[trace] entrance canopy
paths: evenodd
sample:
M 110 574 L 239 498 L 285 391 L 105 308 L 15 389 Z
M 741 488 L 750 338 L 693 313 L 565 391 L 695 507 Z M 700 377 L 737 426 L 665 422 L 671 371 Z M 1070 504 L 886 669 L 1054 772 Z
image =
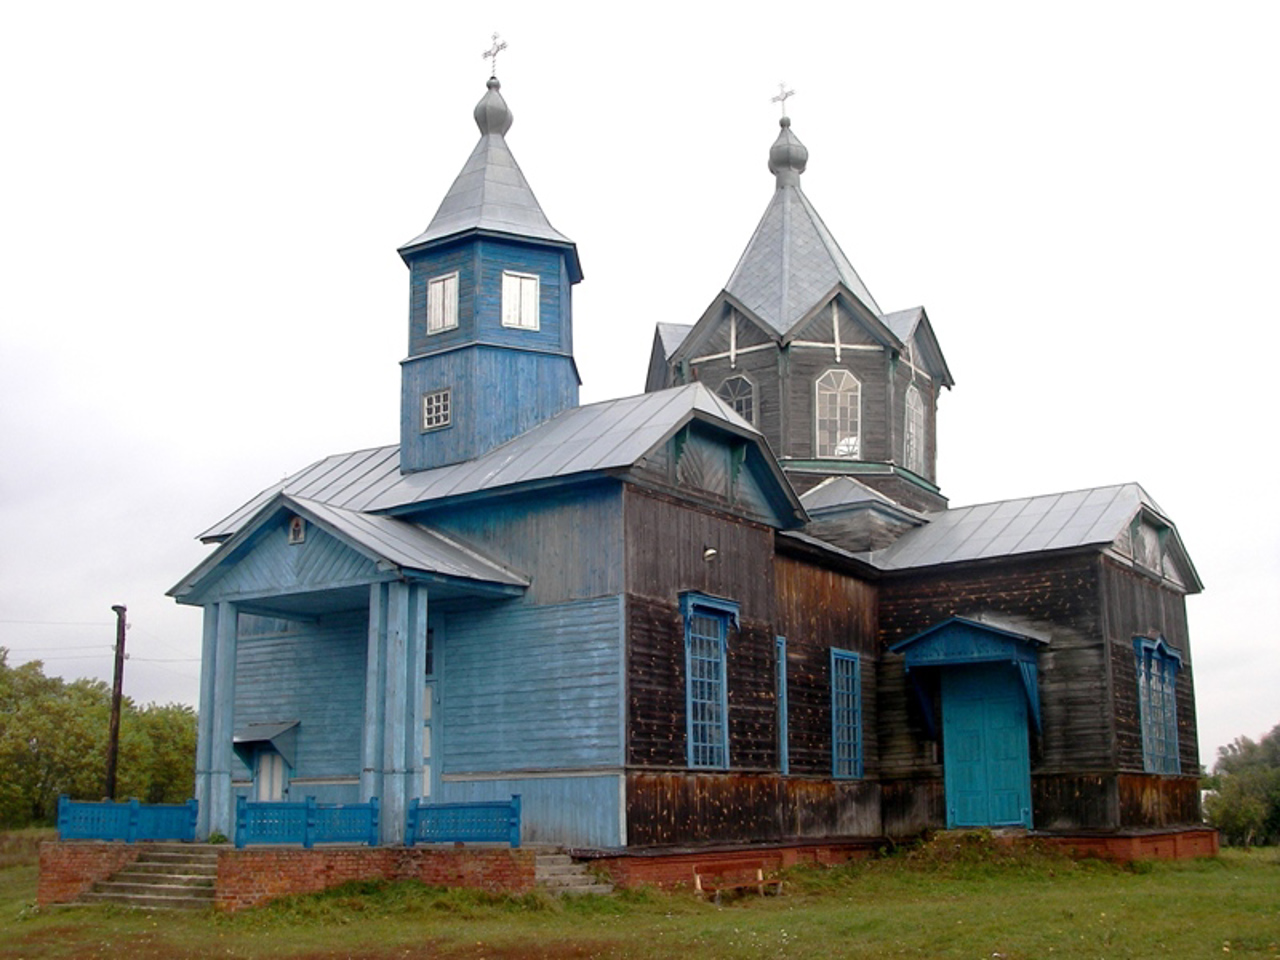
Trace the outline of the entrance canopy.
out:
M 274 748 L 292 768 L 295 764 L 296 747 L 299 721 L 288 721 L 284 722 L 249 724 L 236 732 L 233 739 L 233 749 L 252 769 L 252 757 L 255 749 L 264 744 Z
M 950 618 L 890 647 L 890 652 L 904 654 L 905 668 L 910 677 L 932 735 L 936 737 L 938 730 L 931 699 L 923 685 L 923 670 L 927 668 L 950 668 L 983 663 L 1008 662 L 1018 670 L 1027 698 L 1030 715 L 1037 731 L 1042 729 L 1037 687 L 1037 660 L 1039 650 L 1048 644 L 1048 639 L 986 622 L 957 616 Z

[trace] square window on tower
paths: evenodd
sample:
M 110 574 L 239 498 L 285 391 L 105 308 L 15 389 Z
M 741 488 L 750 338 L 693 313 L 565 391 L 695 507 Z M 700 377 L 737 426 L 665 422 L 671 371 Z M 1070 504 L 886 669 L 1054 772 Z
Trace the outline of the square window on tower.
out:
M 451 426 L 451 390 L 448 388 L 424 394 L 422 398 L 422 432 Z

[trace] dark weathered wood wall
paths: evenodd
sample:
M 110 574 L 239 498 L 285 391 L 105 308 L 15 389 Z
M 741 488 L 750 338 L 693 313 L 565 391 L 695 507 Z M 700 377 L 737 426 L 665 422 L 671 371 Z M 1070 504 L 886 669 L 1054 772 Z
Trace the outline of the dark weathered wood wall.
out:
M 790 770 L 795 774 L 830 776 L 832 771 L 830 652 L 832 647 L 861 653 L 864 775 L 877 776 L 877 604 L 875 587 L 847 574 L 815 566 L 800 559 L 781 555 L 776 558 L 777 633 L 787 638 Z
M 1181 654 L 1184 662 L 1177 679 L 1177 712 L 1180 764 L 1184 775 L 1197 776 L 1200 770 L 1193 690 L 1193 673 L 1184 595 L 1146 574 L 1138 572 L 1111 559 L 1103 559 L 1102 564 L 1106 604 L 1106 629 L 1109 642 L 1114 695 L 1115 731 L 1117 765 L 1122 771 L 1143 771 L 1142 739 L 1139 713 L 1136 662 L 1133 644 L 1134 637 L 1160 635 Z

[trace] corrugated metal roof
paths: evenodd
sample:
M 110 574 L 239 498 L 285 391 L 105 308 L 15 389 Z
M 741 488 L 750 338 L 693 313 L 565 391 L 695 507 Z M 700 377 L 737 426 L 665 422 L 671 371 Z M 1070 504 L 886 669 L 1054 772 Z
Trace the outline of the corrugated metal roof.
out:
M 903 535 L 895 544 L 867 556 L 880 569 L 893 570 L 1114 543 L 1142 506 L 1162 515 L 1160 509 L 1139 484 L 1133 483 L 949 509 L 928 515 L 928 523 Z
M 899 504 L 863 483 L 849 477 L 829 477 L 802 495 L 800 499 L 806 510 L 811 513 L 866 503 L 877 503 L 891 506 L 898 510 L 903 509 Z
M 693 325 L 666 323 L 659 322 L 657 326 L 657 332 L 666 358 L 669 359 L 675 351 L 685 340 L 693 329 Z
M 353 544 L 362 547 L 380 559 L 406 569 L 437 574 L 443 576 L 527 587 L 529 580 L 459 541 L 431 528 L 391 517 L 346 510 L 313 500 L 284 497 L 284 502 L 295 505 L 299 512 Z
M 246 524 L 270 500 L 278 494 L 352 511 L 385 511 L 439 499 L 466 495 L 516 484 L 630 467 L 661 441 L 695 416 L 710 420 L 744 436 L 760 439 L 759 433 L 701 383 L 569 409 L 475 460 L 401 476 L 398 446 L 381 447 L 325 458 L 271 487 L 200 535 L 201 540 L 216 541 L 229 537 Z
M 426 230 L 400 248 L 402 254 L 414 248 L 452 236 L 476 230 L 546 241 L 574 248 L 572 241 L 551 226 L 505 141 L 504 133 L 510 127 L 511 115 L 497 88 L 496 81 L 491 81 L 491 87 L 476 108 L 476 119 L 482 135 L 447 193 Z M 575 247 L 570 254 L 572 279 L 576 282 L 581 276 Z
M 780 334 L 785 334 L 840 282 L 878 318 L 881 311 L 853 267 L 801 189 L 797 185 L 778 187 L 728 282 L 725 289 Z

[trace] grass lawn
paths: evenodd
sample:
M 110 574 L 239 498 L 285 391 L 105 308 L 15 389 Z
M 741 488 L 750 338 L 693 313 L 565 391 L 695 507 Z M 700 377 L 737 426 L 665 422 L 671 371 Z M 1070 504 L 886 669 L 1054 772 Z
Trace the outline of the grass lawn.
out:
M 287 900 L 232 916 L 135 912 L 104 908 L 33 910 L 37 870 L 30 855 L 5 855 L 11 849 L 0 836 L 0 958 L 348 958 L 639 958 L 908 957 L 1020 960 L 1051 958 L 1280 958 L 1280 851 L 1229 851 L 1217 859 L 1121 868 L 1094 861 L 1074 862 L 1042 851 L 1009 852 L 981 834 L 945 837 L 910 852 L 846 867 L 792 871 L 783 897 L 742 896 L 717 907 L 687 893 L 631 892 L 561 901 L 539 895 L 511 899 L 404 884 L 367 885 Z

